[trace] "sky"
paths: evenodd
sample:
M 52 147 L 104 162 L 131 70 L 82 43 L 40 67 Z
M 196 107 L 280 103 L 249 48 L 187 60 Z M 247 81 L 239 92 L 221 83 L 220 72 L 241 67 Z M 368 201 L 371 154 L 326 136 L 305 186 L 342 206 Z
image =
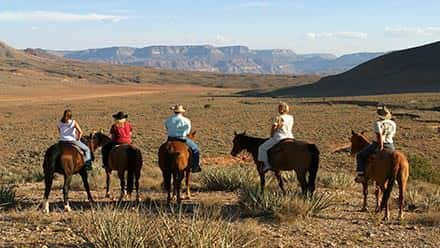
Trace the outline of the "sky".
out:
M 254 49 L 290 49 L 297 53 L 332 53 L 338 55 L 356 52 L 383 52 L 412 47 L 440 40 L 440 1 L 385 0 L 354 1 L 350 0 L 170 0 L 139 1 L 93 0 L 41 0 L 37 1 L 23 0 L 0 0 L 0 40 L 16 48 L 37 48 L 71 50 L 117 46 L 143 47 L 153 45 L 189 45 L 206 44 L 218 46 L 237 45 L 244 45 Z

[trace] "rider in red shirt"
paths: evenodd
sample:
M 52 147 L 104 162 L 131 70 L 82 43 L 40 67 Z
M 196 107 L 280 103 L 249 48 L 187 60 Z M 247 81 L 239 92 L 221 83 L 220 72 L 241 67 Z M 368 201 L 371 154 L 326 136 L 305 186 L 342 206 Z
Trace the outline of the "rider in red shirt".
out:
M 103 166 L 105 169 L 108 165 L 108 157 L 112 149 L 116 146 L 122 144 L 131 144 L 132 128 L 131 123 L 127 121 L 128 115 L 122 112 L 119 112 L 111 116 L 115 119 L 115 124 L 113 124 L 110 130 L 111 138 L 113 139 L 109 143 L 102 147 L 102 152 Z

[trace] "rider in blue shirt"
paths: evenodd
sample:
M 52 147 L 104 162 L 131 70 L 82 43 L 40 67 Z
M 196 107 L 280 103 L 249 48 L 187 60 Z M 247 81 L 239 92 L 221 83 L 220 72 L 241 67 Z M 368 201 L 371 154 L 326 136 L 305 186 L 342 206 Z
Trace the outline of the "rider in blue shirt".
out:
M 199 163 L 200 159 L 200 154 L 199 149 L 197 145 L 194 141 L 187 137 L 191 130 L 191 121 L 187 118 L 183 116 L 186 111 L 182 105 L 177 105 L 171 108 L 174 112 L 176 114 L 168 118 L 165 122 L 165 126 L 167 130 L 168 140 L 181 140 L 185 142 L 191 150 L 193 155 L 192 172 L 200 172 L 201 168 Z

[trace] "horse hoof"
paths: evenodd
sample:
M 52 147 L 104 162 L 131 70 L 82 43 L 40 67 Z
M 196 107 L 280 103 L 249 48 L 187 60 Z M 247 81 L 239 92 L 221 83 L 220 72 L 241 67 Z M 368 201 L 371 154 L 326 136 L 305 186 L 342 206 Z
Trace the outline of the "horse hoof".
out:
M 365 207 L 364 207 L 359 211 L 364 212 L 368 212 L 368 209 Z
M 111 196 L 108 192 L 105 196 L 105 198 L 110 199 L 111 197 Z
M 64 208 L 65 211 L 67 212 L 71 212 L 72 210 L 70 206 L 69 205 L 65 205 Z

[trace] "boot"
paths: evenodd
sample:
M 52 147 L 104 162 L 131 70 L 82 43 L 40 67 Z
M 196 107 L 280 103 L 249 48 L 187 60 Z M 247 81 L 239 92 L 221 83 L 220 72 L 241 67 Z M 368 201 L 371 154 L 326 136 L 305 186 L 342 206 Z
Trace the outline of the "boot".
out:
M 199 166 L 201 165 L 195 165 L 193 166 L 191 171 L 193 172 L 191 173 L 197 173 L 202 171 L 201 167 Z

